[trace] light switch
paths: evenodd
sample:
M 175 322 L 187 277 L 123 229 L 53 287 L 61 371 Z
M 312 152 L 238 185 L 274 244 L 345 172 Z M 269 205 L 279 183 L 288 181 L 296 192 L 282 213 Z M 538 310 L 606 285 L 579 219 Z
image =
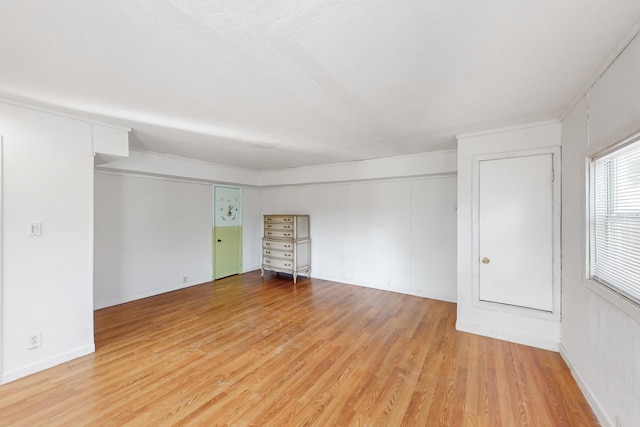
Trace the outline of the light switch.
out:
M 29 224 L 29 236 L 41 236 L 42 232 L 42 223 L 38 222 L 32 222 L 30 223 Z

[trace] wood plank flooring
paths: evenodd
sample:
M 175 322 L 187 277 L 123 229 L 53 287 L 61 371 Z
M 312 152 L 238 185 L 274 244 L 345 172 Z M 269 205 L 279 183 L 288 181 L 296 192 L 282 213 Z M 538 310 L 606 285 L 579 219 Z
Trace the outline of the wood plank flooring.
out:
M 97 352 L 0 387 L 0 425 L 23 426 L 165 426 L 594 426 L 598 423 L 559 354 L 455 331 L 455 304 L 313 279 L 303 279 L 294 287 L 290 279 L 270 274 L 263 282 L 257 271 L 97 311 L 94 316 Z

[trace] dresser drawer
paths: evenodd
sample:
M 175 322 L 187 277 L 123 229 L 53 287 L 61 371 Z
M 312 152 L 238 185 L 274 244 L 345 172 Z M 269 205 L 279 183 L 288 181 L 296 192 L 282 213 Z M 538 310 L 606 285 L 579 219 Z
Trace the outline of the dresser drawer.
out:
M 267 225 L 265 224 L 276 223 L 287 223 L 292 224 L 294 221 L 294 217 L 292 216 L 276 215 L 265 215 L 264 218 L 265 226 Z
M 278 259 L 274 258 L 264 257 L 263 262 L 264 265 L 276 268 L 285 269 L 293 269 L 293 261 L 291 260 Z
M 265 223 L 265 230 L 293 230 L 293 223 Z
M 264 239 L 263 242 L 263 247 L 267 249 L 282 250 L 286 251 L 293 250 L 293 243 L 289 242 L 278 241 L 272 240 L 268 240 Z
M 265 256 L 281 258 L 288 259 L 293 259 L 293 251 L 282 251 L 265 248 L 263 250 L 263 255 Z
M 265 230 L 265 237 L 280 238 L 285 238 L 289 239 L 293 238 L 293 231 L 277 230 Z

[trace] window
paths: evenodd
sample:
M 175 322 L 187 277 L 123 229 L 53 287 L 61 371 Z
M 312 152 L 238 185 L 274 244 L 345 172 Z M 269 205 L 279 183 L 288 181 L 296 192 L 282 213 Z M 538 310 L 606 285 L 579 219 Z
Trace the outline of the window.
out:
M 593 158 L 591 163 L 590 246 L 590 277 L 640 307 L 640 134 L 622 146 L 607 154 Z

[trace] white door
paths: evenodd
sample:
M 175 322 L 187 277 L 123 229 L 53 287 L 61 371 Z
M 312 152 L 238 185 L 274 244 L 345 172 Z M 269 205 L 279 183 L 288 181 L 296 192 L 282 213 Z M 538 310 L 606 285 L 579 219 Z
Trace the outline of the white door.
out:
M 483 160 L 478 163 L 478 278 L 479 300 L 552 312 L 554 307 L 553 300 L 553 219 L 554 215 L 553 196 L 553 153 L 545 153 L 516 157 Z

